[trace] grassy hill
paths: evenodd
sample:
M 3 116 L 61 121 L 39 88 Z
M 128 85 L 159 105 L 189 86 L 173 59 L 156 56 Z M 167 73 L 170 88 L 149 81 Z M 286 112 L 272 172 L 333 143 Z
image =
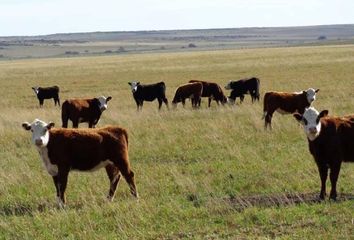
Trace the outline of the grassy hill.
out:
M 183 30 L 145 31 L 125 32 L 104 32 L 72 33 L 32 36 L 0 37 L 0 59 L 32 58 L 45 57 L 56 57 L 104 55 L 118 55 L 136 53 L 196 51 L 205 50 L 218 50 L 248 48 L 312 45 L 335 44 L 343 44 L 354 43 L 354 25 L 331 25 L 299 27 L 253 28 L 209 29 Z
M 157 102 L 145 103 L 143 111 L 138 113 L 127 82 L 133 80 L 149 83 L 164 80 L 167 86 L 167 96 L 170 102 L 177 86 L 191 79 L 202 79 L 215 81 L 224 86 L 228 80 L 252 76 L 260 77 L 261 83 L 261 97 L 268 90 L 297 91 L 311 87 L 321 88 L 314 105 L 319 110 L 328 109 L 331 115 L 341 115 L 353 113 L 354 45 L 335 45 L 329 46 L 282 48 L 269 48 L 124 55 L 68 58 L 32 59 L 0 62 L 0 102 L 1 106 L 0 125 L 0 239 L 205 239 L 266 238 L 303 239 L 349 239 L 353 237 L 354 203 L 354 164 L 343 164 L 338 183 L 339 202 L 317 202 L 315 197 L 319 194 L 320 182 L 316 165 L 309 152 L 305 135 L 302 129 L 291 116 L 275 114 L 273 118 L 273 131 L 264 131 L 262 119 L 262 102 L 252 104 L 248 95 L 242 105 L 221 107 L 214 104 L 209 110 L 204 99 L 200 110 L 192 110 L 190 104 L 184 109 L 180 105 L 174 110 L 157 112 Z M 97 127 L 109 124 L 118 124 L 128 129 L 130 136 L 130 159 L 141 198 L 138 202 L 130 195 L 126 182 L 122 181 L 118 188 L 115 200 L 109 204 L 105 199 L 109 185 L 105 170 L 90 173 L 72 172 L 69 176 L 67 192 L 68 204 L 65 210 L 58 209 L 55 200 L 55 192 L 51 177 L 44 170 L 37 151 L 31 143 L 29 133 L 21 129 L 21 123 L 39 118 L 46 121 L 53 121 L 60 127 L 60 108 L 54 106 L 53 101 L 45 101 L 44 107 L 40 109 L 31 87 L 35 85 L 50 86 L 56 84 L 61 88 L 61 100 L 76 97 L 92 97 L 111 94 L 112 98 Z

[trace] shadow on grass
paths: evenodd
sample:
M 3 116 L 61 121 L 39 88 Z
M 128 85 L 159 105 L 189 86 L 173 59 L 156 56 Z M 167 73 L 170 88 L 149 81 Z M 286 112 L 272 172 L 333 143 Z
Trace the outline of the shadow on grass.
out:
M 327 201 L 320 200 L 317 193 L 301 193 L 297 194 L 290 194 L 276 195 L 266 196 L 258 195 L 254 196 L 238 197 L 231 197 L 224 200 L 228 202 L 237 210 L 241 212 L 247 208 L 252 207 L 268 207 L 283 206 L 303 204 L 314 204 Z M 354 195 L 350 194 L 343 193 L 338 195 L 337 200 L 331 202 L 337 203 L 345 201 L 354 201 Z
M 54 203 L 44 202 L 45 203 L 41 203 L 36 206 L 31 204 L 23 203 L 16 203 L 12 204 L 0 205 L 0 216 L 32 216 L 36 213 L 41 213 L 55 209 L 58 210 L 62 210 L 58 205 Z M 81 209 L 83 206 L 83 204 L 79 203 L 76 204 L 68 206 L 65 207 L 64 210 L 75 209 Z

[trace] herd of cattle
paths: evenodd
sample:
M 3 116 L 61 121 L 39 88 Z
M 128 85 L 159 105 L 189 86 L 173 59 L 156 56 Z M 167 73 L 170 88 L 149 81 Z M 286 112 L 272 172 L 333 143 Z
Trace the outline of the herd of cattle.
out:
M 112 202 L 121 174 L 127 182 L 134 197 L 138 197 L 133 171 L 130 166 L 128 154 L 128 134 L 126 130 L 117 126 L 108 126 L 96 129 L 95 126 L 98 122 L 103 111 L 107 109 L 107 104 L 113 97 L 102 97 L 87 99 L 68 99 L 62 105 L 62 128 L 53 128 L 54 122 L 46 123 L 36 118 L 32 123 L 26 122 L 22 123 L 23 129 L 32 131 L 32 141 L 37 148 L 47 171 L 52 176 L 56 189 L 59 206 L 64 206 L 66 202 L 65 193 L 68 175 L 70 170 L 87 171 L 93 171 L 105 166 L 110 183 L 108 198 Z M 309 149 L 317 164 L 321 180 L 320 199 L 324 199 L 326 194 L 326 182 L 329 169 L 332 188 L 330 194 L 330 199 L 336 200 L 337 196 L 336 185 L 342 162 L 354 162 L 354 115 L 348 115 L 341 117 L 328 116 L 328 110 L 319 112 L 311 106 L 319 89 L 310 88 L 307 90 L 293 93 L 279 92 L 265 92 L 264 99 L 263 118 L 265 122 L 265 128 L 271 128 L 272 115 L 276 111 L 282 114 L 291 114 L 303 125 L 308 141 Z M 224 89 L 231 90 L 230 96 L 226 97 L 218 83 L 196 80 L 192 80 L 176 89 L 172 103 L 175 107 L 180 101 L 185 106 L 186 99 L 190 99 L 194 109 L 200 107 L 202 97 L 208 98 L 208 107 L 213 99 L 219 104 L 234 103 L 239 96 L 241 104 L 246 94 L 250 94 L 253 102 L 260 99 L 260 81 L 257 77 L 235 81 L 229 81 Z M 157 98 L 160 110 L 163 102 L 169 108 L 166 92 L 166 86 L 164 82 L 143 85 L 139 81 L 129 82 L 138 110 L 141 110 L 144 101 L 153 101 Z M 55 86 L 46 88 L 32 87 L 42 107 L 44 99 L 53 98 L 55 104 L 60 106 L 59 93 L 59 87 Z M 78 128 L 78 124 L 87 121 L 89 128 Z M 73 128 L 68 129 L 68 120 L 72 121 Z

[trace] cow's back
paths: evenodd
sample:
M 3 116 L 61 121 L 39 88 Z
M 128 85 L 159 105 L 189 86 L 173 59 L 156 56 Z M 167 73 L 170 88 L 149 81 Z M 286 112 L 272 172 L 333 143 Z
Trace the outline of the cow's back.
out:
M 138 90 L 137 91 L 133 93 L 134 97 L 138 99 L 142 99 L 148 101 L 152 101 L 158 98 L 164 99 L 165 97 L 166 86 L 164 82 L 158 82 L 160 83 L 151 84 L 147 84 L 138 86 Z

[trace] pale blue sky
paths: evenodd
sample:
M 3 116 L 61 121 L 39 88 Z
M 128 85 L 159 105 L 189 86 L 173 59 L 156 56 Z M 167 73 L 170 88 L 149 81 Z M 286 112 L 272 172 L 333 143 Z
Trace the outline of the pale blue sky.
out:
M 101 0 L 97 1 L 89 0 L 0 0 L 0 36 L 23 35 L 37 35 L 57 33 L 103 31 L 157 30 L 172 29 L 221 28 L 248 27 L 298 26 L 332 24 L 354 24 L 354 0 L 251 0 L 128 0 Z

